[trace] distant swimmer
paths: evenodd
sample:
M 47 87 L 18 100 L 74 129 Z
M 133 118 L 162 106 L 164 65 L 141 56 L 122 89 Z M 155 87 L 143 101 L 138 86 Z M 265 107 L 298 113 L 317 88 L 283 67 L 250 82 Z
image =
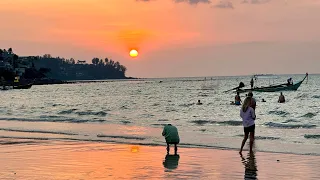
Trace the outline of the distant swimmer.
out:
M 282 93 L 281 91 L 278 101 L 278 103 L 285 103 L 285 98 L 283 94 Z
M 162 136 L 164 136 L 167 144 L 167 154 L 169 154 L 170 150 L 170 144 L 174 144 L 175 148 L 175 156 L 177 153 L 177 144 L 179 144 L 180 140 L 177 128 L 174 126 L 170 124 L 169 124 L 165 126 L 162 133 Z
M 262 99 L 262 102 L 266 102 L 265 99 Z
M 197 105 L 201 105 L 204 104 L 200 102 L 200 101 L 199 99 L 197 103 L 195 104 Z
M 237 95 L 235 97 L 235 103 L 233 104 L 237 105 L 241 105 L 241 101 L 242 103 L 239 92 L 237 92 Z

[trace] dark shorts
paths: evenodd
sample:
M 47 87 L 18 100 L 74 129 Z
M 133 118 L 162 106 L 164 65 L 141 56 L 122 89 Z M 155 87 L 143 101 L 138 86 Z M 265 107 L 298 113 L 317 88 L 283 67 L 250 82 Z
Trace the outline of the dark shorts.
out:
M 255 132 L 255 124 L 253 125 L 248 127 L 244 127 L 244 132 L 247 133 L 251 132 Z
M 179 144 L 179 142 L 165 142 L 168 144 Z

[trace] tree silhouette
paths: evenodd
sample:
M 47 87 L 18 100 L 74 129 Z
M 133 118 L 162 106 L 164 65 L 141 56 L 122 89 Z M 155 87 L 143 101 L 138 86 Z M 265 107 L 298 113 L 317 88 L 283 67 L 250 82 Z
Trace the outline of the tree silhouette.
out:
M 92 60 L 92 64 L 97 65 L 99 62 L 99 58 L 93 58 Z

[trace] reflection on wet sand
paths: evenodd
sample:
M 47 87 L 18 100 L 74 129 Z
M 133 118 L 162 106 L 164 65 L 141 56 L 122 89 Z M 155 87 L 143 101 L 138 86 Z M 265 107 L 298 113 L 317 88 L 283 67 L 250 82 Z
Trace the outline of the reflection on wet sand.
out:
M 172 169 L 176 169 L 178 167 L 180 156 L 178 155 L 168 155 L 168 153 L 165 157 L 165 159 L 163 163 L 164 168 L 174 170 Z
M 255 152 L 251 153 L 249 151 L 248 156 L 246 159 L 241 155 L 242 162 L 245 168 L 245 172 L 244 177 L 245 180 L 250 179 L 257 179 L 257 167 L 255 155 Z

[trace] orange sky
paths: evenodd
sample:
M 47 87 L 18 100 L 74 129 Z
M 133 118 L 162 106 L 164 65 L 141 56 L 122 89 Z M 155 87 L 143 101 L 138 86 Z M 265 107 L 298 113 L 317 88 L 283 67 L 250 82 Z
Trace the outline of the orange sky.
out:
M 192 4 L 193 0 L 179 2 L 172 0 L 150 0 L 149 2 L 132 0 L 0 0 L 0 20 L 3 25 L 0 29 L 0 48 L 12 47 L 18 55 L 39 55 L 49 53 L 55 56 L 70 58 L 91 60 L 95 56 L 102 58 L 109 57 L 128 67 L 128 76 L 144 77 L 199 76 L 222 75 L 232 75 L 257 73 L 291 73 L 318 72 L 313 63 L 320 65 L 320 55 L 318 51 L 320 44 L 320 26 L 318 22 L 320 17 L 320 0 L 212 0 L 208 3 L 204 0 L 200 0 L 200 3 Z M 128 54 L 131 48 L 138 48 L 140 57 L 134 59 L 130 58 Z M 258 64 L 253 66 L 254 70 L 247 72 L 245 64 L 258 62 L 265 64 L 263 68 Z M 284 72 L 285 66 L 289 60 L 296 66 Z M 281 67 L 275 67 L 272 63 L 267 64 L 271 58 L 274 63 L 280 62 Z M 232 67 L 236 61 L 238 68 Z

